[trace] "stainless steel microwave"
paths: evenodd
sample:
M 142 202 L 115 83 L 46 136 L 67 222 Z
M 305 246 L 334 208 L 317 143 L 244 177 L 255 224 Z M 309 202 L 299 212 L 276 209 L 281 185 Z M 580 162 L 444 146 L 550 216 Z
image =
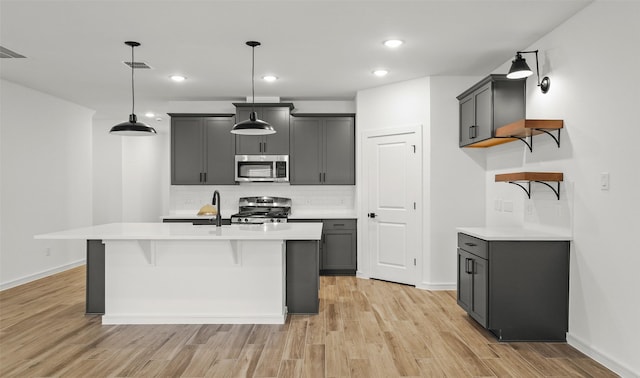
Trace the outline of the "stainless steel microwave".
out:
M 235 155 L 235 182 L 289 182 L 289 155 Z

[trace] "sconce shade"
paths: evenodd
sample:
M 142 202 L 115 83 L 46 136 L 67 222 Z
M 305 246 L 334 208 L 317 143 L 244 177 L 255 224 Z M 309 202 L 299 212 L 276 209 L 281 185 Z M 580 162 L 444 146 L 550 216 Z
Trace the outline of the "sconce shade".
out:
M 230 132 L 234 134 L 245 135 L 264 135 L 275 134 L 276 132 L 272 126 L 266 122 L 261 120 L 257 119 L 257 115 L 255 111 L 252 111 L 248 120 L 243 121 L 236 124 Z
M 518 79 L 527 77 L 532 75 L 533 72 L 527 64 L 525 59 L 519 54 L 517 54 L 515 60 L 512 61 L 512 64 L 508 74 L 507 73 L 507 78 L 512 79 Z

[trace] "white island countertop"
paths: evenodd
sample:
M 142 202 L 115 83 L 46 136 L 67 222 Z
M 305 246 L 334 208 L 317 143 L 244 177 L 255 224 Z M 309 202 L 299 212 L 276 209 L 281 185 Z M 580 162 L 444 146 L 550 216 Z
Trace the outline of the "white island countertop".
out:
M 515 227 L 458 227 L 456 230 L 465 234 L 485 240 L 490 241 L 568 241 L 572 240 L 572 236 L 568 233 L 544 231 L 531 229 L 527 229 Z
M 43 234 L 35 235 L 34 239 L 76 239 L 99 240 L 321 240 L 322 223 L 317 223 L 274 223 L 255 225 L 226 225 L 219 227 L 211 225 L 193 225 L 189 223 L 112 223 Z

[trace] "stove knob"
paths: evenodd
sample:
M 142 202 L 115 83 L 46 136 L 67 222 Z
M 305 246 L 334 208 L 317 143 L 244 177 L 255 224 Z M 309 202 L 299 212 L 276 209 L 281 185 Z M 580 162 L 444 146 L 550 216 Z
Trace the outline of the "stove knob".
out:
M 246 217 L 244 220 L 245 223 L 248 223 L 248 219 Z
M 282 221 L 280 219 L 276 219 L 276 223 L 277 221 L 278 223 Z

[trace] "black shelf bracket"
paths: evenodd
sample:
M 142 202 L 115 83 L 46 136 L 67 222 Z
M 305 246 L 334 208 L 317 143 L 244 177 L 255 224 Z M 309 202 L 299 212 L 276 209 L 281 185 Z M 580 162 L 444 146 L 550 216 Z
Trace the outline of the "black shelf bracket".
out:
M 528 187 L 526 187 L 520 183 L 515 181 L 508 181 L 509 184 L 512 184 L 517 186 L 521 188 L 526 193 L 528 198 L 530 199 L 531 197 L 531 182 L 536 182 L 545 185 L 551 189 L 554 193 L 559 201 L 560 199 L 560 183 L 558 180 L 557 185 L 557 189 L 553 187 L 553 186 L 546 182 L 542 181 L 532 180 L 534 181 L 528 181 L 526 182 L 527 186 Z
M 500 137 L 501 138 L 515 138 L 523 142 L 528 148 L 533 153 L 533 134 L 525 137 L 516 136 L 512 136 Z M 560 148 L 560 130 L 562 129 L 557 129 L 557 137 L 550 132 L 546 129 L 538 128 L 533 128 L 533 130 L 539 131 L 544 133 L 548 135 L 555 141 L 558 148 Z

